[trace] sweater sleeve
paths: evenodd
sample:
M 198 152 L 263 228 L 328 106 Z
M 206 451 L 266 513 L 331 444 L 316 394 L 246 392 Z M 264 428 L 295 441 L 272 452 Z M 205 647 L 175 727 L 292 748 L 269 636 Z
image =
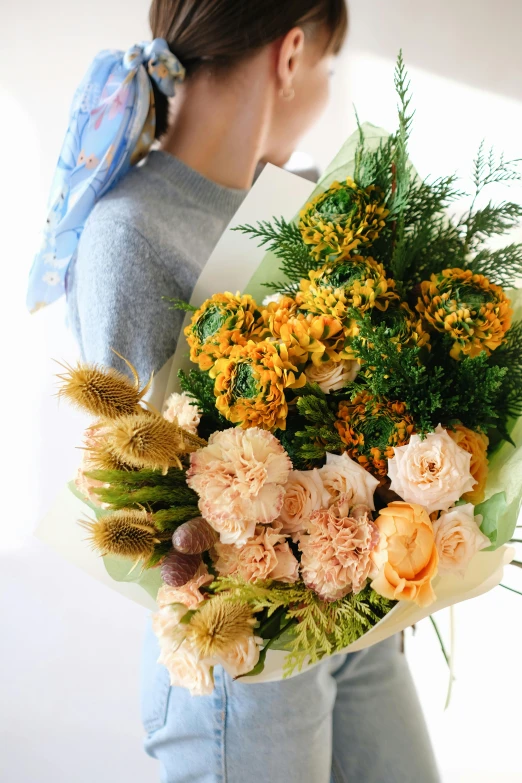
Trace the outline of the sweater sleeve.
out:
M 132 226 L 122 221 L 98 219 L 88 222 L 82 235 L 76 260 L 70 278 L 67 294 L 70 320 L 78 338 L 84 360 L 109 366 L 128 372 L 122 361 L 113 352 L 112 348 L 126 358 L 138 371 L 142 385 L 153 371 L 157 372 L 174 352 L 183 320 L 183 313 L 172 310 L 165 298 L 180 298 L 181 294 L 175 275 L 167 272 L 161 260 L 145 238 Z

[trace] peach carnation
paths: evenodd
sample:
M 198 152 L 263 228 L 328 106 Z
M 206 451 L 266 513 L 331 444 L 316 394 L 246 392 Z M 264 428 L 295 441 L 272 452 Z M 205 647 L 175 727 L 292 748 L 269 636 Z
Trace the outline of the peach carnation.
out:
M 184 392 L 179 394 L 175 392 L 170 395 L 165 404 L 165 409 L 163 414 L 164 418 L 171 422 L 176 424 L 192 434 L 197 434 L 197 429 L 199 425 L 201 416 L 201 412 L 194 402 L 193 398 Z
M 432 524 L 425 508 L 417 504 L 395 501 L 384 508 L 375 522 L 380 535 L 379 545 L 371 555 L 378 572 L 371 584 L 372 588 L 381 595 L 392 600 L 411 600 L 423 608 L 436 600 L 431 581 L 437 572 L 438 556 Z
M 462 425 L 456 425 L 453 430 L 448 430 L 448 434 L 455 443 L 471 455 L 470 468 L 471 474 L 477 483 L 472 490 L 463 494 L 463 499 L 475 505 L 480 504 L 485 499 L 485 490 L 488 473 L 488 464 L 487 451 L 489 443 L 488 437 L 483 433 L 469 429 Z
M 342 388 L 355 379 L 360 368 L 359 362 L 352 360 L 346 360 L 336 361 L 331 359 L 318 365 L 311 363 L 305 368 L 305 375 L 309 383 L 317 383 L 324 393 L 328 393 Z
M 363 504 L 374 510 L 373 496 L 376 488 L 379 484 L 379 480 L 366 470 L 357 462 L 349 457 L 345 451 L 341 456 L 327 453 L 326 458 L 326 464 L 319 471 L 323 484 L 330 496 L 328 505 L 337 501 L 341 495 L 346 496 L 351 505 Z
M 221 543 L 243 545 L 254 533 L 256 524 L 270 524 L 280 513 L 283 503 L 285 491 L 284 486 L 288 479 L 292 465 L 286 452 L 278 440 L 268 431 L 255 427 L 249 429 L 233 428 L 216 432 L 211 435 L 207 446 L 191 454 L 187 480 L 188 485 L 198 493 L 200 513 L 220 535 Z
M 439 573 L 456 573 L 463 577 L 470 561 L 479 550 L 489 546 L 491 541 L 478 529 L 483 517 L 474 515 L 474 505 L 469 504 L 459 505 L 440 515 L 433 525 L 435 541 L 439 556 Z
M 320 471 L 315 468 L 308 471 L 291 471 L 288 481 L 285 487 L 285 494 L 280 516 L 283 526 L 283 531 L 290 534 L 306 529 L 312 513 L 329 505 L 330 496 L 322 481 Z
M 223 576 L 237 574 L 245 581 L 252 582 L 259 580 L 276 579 L 283 582 L 296 582 L 298 577 L 298 562 L 291 551 L 285 536 L 280 529 L 270 526 L 257 525 L 254 537 L 241 546 L 218 543 L 213 547 L 216 558 L 215 565 L 219 574 Z
M 372 573 L 373 565 L 371 554 L 377 543 L 378 538 L 369 507 L 350 509 L 350 503 L 346 496 L 342 498 L 328 509 L 323 509 L 312 514 L 307 534 L 302 536 L 299 545 L 302 553 L 301 566 L 302 579 L 308 587 L 314 590 L 324 601 L 336 601 L 351 592 L 357 593 L 361 591 Z
M 434 432 L 428 434 L 423 438 L 416 434 L 412 435 L 407 446 L 395 446 L 394 456 L 388 460 L 388 474 L 391 480 L 390 489 L 395 492 L 406 502 L 424 506 L 429 514 L 439 510 L 447 510 L 464 494 L 472 490 L 476 482 L 470 471 L 471 455 L 455 443 L 446 430 L 439 425 Z

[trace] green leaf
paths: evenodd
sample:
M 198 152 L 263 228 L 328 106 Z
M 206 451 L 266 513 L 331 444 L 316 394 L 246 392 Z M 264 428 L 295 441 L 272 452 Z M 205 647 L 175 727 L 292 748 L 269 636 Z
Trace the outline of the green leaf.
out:
M 140 586 L 156 601 L 158 591 L 162 584 L 161 574 L 159 568 L 140 570 L 140 566 L 133 568 L 134 564 L 131 559 L 119 557 L 112 555 L 103 556 L 103 560 L 106 570 L 110 577 L 116 581 L 134 583 Z
M 475 513 L 482 515 L 483 519 L 480 528 L 484 535 L 488 537 L 493 545 L 492 549 L 496 549 L 499 525 L 507 507 L 505 492 L 500 492 L 475 507 Z

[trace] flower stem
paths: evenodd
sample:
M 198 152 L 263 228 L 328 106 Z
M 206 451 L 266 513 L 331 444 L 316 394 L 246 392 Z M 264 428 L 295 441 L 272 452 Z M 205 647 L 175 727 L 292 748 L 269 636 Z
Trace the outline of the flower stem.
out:
M 502 583 L 499 583 L 499 586 L 503 587 L 505 589 L 515 593 L 522 596 L 522 592 L 521 592 Z
M 431 614 L 429 617 L 436 634 L 444 657 L 449 669 L 450 667 L 450 662 L 449 657 L 447 652 L 440 632 L 436 622 Z

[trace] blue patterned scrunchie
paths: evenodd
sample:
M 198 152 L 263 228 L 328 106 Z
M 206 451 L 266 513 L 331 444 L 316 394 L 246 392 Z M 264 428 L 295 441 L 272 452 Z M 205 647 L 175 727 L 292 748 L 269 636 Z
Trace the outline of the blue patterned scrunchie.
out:
M 58 162 L 50 195 L 48 215 L 42 245 L 34 260 L 29 279 L 27 306 L 34 312 L 55 301 L 64 293 L 67 269 L 75 255 L 84 224 L 96 201 L 103 195 L 135 164 L 147 154 L 155 137 L 155 120 L 154 97 L 150 77 L 154 80 L 161 92 L 170 97 L 174 95 L 175 84 L 182 82 L 185 76 L 184 68 L 163 39 L 156 39 L 150 43 L 141 43 L 124 52 L 112 50 L 100 52 L 95 58 L 74 97 L 70 112 L 69 125 Z

